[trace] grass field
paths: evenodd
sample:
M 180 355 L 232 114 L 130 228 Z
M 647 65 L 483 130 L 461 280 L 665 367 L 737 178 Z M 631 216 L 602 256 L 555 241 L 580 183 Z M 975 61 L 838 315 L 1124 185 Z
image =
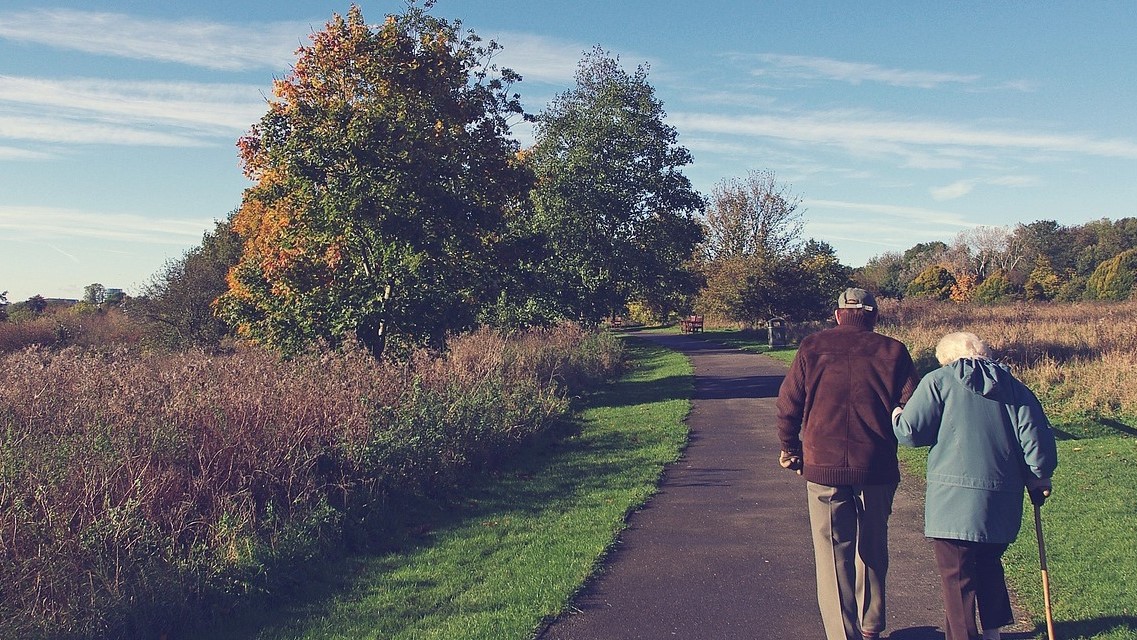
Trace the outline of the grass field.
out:
M 682 356 L 632 340 L 628 345 L 636 365 L 632 371 L 603 392 L 589 398 L 579 420 L 567 425 L 565 437 L 534 447 L 504 472 L 468 488 L 455 500 L 415 514 L 418 519 L 396 553 L 355 558 L 326 570 L 326 580 L 309 585 L 307 598 L 282 611 L 268 611 L 227 621 L 224 630 L 211 630 L 197 637 L 212 640 L 320 640 L 368 638 L 501 640 L 530 638 L 536 628 L 557 614 L 594 569 L 625 523 L 626 514 L 643 504 L 654 491 L 664 465 L 678 458 L 687 438 L 683 420 L 689 410 L 692 385 L 690 366 Z

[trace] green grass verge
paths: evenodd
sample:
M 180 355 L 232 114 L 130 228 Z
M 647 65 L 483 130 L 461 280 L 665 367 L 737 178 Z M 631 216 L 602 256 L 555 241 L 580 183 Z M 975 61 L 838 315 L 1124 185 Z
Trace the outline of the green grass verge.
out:
M 791 363 L 797 351 L 796 347 L 788 347 L 770 348 L 765 330 L 760 331 L 732 329 L 708 329 L 702 332 L 688 334 L 692 338 L 723 344 L 744 351 L 768 355 L 787 364 Z M 675 334 L 680 332 L 679 327 L 657 327 L 637 330 L 649 333 L 670 333 Z
M 380 556 L 355 557 L 329 568 L 326 583 L 310 584 L 308 597 L 287 607 L 228 621 L 224 630 L 201 635 L 201 639 L 314 640 L 373 638 L 416 640 L 453 638 L 497 640 L 530 638 L 541 625 L 558 614 L 596 569 L 629 515 L 654 493 L 665 464 L 677 460 L 688 438 L 684 420 L 690 408 L 692 381 L 690 364 L 683 356 L 634 340 L 627 341 L 634 368 L 616 383 L 586 400 L 586 406 L 565 437 L 532 448 L 507 469 L 464 490 L 460 498 L 420 515 L 421 522 L 399 551 Z
M 1125 437 L 1105 437 L 1088 440 L 1068 440 L 1058 442 L 1060 463 L 1054 477 L 1055 495 L 1041 508 L 1056 635 L 1064 640 L 1137 640 L 1137 537 L 1137 509 L 1133 508 L 1137 491 L 1137 440 Z M 1045 638 L 1044 611 L 1039 553 L 1034 527 L 1033 506 L 1026 502 L 1020 535 L 1004 557 L 1009 584 L 1034 621 L 1039 639 Z M 899 449 L 907 480 L 922 483 L 926 472 L 927 449 Z
M 1137 439 L 1110 437 L 1059 443 L 1059 465 L 1054 478 L 1055 494 L 1041 509 L 1057 637 L 1067 640 L 1137 640 L 1137 510 L 1134 505 L 1137 494 Z M 1042 622 L 1044 610 L 1038 549 L 1034 528 L 1033 507 L 1027 505 L 1020 537 L 1006 555 L 1008 579 L 1038 622 Z

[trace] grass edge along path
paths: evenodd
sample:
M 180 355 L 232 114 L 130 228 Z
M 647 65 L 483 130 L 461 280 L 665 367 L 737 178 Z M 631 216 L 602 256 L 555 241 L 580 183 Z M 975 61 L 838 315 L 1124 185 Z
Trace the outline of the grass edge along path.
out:
M 401 551 L 380 556 L 354 558 L 338 568 L 340 584 L 334 596 L 312 597 L 307 602 L 211 633 L 214 639 L 317 640 L 380 638 L 393 640 L 462 639 L 508 640 L 529 638 L 558 614 L 598 568 L 630 514 L 655 493 L 665 465 L 678 459 L 687 441 L 686 419 L 693 390 L 692 366 L 684 356 L 638 340 L 626 340 L 631 367 L 619 380 L 586 399 L 567 436 L 529 451 L 492 479 L 474 484 L 421 527 L 417 536 Z

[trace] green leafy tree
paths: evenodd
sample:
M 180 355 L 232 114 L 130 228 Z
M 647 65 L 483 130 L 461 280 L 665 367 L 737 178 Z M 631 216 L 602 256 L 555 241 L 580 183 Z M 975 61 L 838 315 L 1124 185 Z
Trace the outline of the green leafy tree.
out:
M 797 254 L 797 260 L 806 276 L 796 296 L 800 301 L 796 318 L 791 315 L 791 319 L 821 319 L 831 315 L 837 295 L 851 283 L 852 270 L 840 262 L 833 247 L 826 242 L 809 239 Z
M 787 259 L 767 261 L 754 257 L 742 258 L 741 280 L 731 304 L 727 306 L 729 319 L 754 326 L 761 324 L 773 317 L 784 317 L 794 321 L 816 318 L 818 301 L 814 292 L 817 286 L 816 279 L 801 262 Z
M 921 297 L 939 300 L 948 300 L 951 296 L 953 287 L 956 283 L 956 279 L 948 269 L 938 264 L 934 264 L 927 267 L 922 271 L 908 284 L 906 294 L 912 297 Z
M 832 247 L 824 242 L 809 240 L 798 250 L 783 258 L 766 260 L 756 257 L 744 258 L 742 284 L 729 318 L 752 325 L 760 324 L 774 317 L 782 317 L 792 321 L 818 320 L 830 316 L 837 295 L 848 283 L 850 270 L 839 262 Z
M 1031 271 L 1024 286 L 1025 295 L 1028 300 L 1046 301 L 1054 299 L 1060 292 L 1063 282 L 1052 266 L 1049 259 L 1042 254 L 1036 259 L 1034 267 Z
M 42 295 L 36 294 L 28 299 L 25 303 L 26 308 L 34 315 L 41 315 L 47 310 L 48 304 L 47 300 Z
M 1087 278 L 1073 273 L 1064 280 L 1054 300 L 1061 302 L 1072 302 L 1082 300 L 1086 298 Z
M 380 27 L 367 26 L 359 8 L 353 5 L 346 18 L 337 15 L 301 49 L 293 71 L 275 84 L 270 110 L 239 143 L 244 170 L 257 184 L 247 190 L 232 225 L 243 241 L 243 255 L 229 275 L 229 290 L 219 302 L 221 312 L 243 335 L 290 354 L 320 340 L 334 344 L 353 333 L 378 356 L 392 338 L 402 343 L 440 343 L 448 332 L 471 326 L 481 310 L 498 300 L 501 271 L 508 269 L 500 241 L 509 216 L 523 211 L 529 177 L 517 160 L 518 145 L 509 135 L 508 118 L 522 112 L 517 97 L 507 90 L 520 76 L 490 64 L 497 44 L 483 45 L 473 32 L 462 33 L 460 23 L 438 19 L 412 3 L 403 14 L 389 15 Z
M 129 308 L 131 315 L 143 319 L 150 340 L 165 348 L 176 349 L 191 347 L 216 347 L 231 331 L 230 326 L 216 315 L 214 303 L 228 289 L 227 274 L 240 258 L 242 253 L 242 242 L 227 221 L 217 222 L 213 231 L 204 233 L 201 245 L 189 250 L 178 259 L 167 262 L 144 289 L 139 297 L 131 301 Z
M 981 304 L 994 304 L 1008 302 L 1019 296 L 1019 292 L 1003 271 L 995 271 L 976 286 L 972 292 L 972 301 Z
M 1069 228 L 1060 225 L 1054 220 L 1039 220 L 1031 223 L 1019 225 L 1013 232 L 1016 244 L 1022 247 L 1023 255 L 1036 262 L 1041 258 L 1045 258 L 1057 273 L 1073 272 L 1077 262 L 1077 255 L 1080 250 L 1076 234 Z
M 595 321 L 621 311 L 631 299 L 655 300 L 663 304 L 690 290 L 698 282 L 687 267 L 702 234 L 694 215 L 705 203 L 680 170 L 692 160 L 690 153 L 677 143 L 677 131 L 664 122 L 665 114 L 642 65 L 630 74 L 616 60 L 598 47 L 585 55 L 576 72 L 576 87 L 556 97 L 548 109 L 536 117 L 536 143 L 527 158 L 538 180 L 533 196 L 537 226 L 548 241 L 549 257 L 543 264 L 543 277 L 558 294 L 563 314 Z
M 108 307 L 117 307 L 121 305 L 126 301 L 127 297 L 123 290 L 115 288 L 108 288 L 105 291 L 103 304 Z
M 858 286 L 874 292 L 880 297 L 900 299 L 904 296 L 906 283 L 902 276 L 905 267 L 902 255 L 897 252 L 886 252 L 868 260 L 864 266 L 854 270 L 851 276 Z
M 106 292 L 106 288 L 101 283 L 93 283 L 84 287 L 84 295 L 82 301 L 90 305 L 97 307 L 105 302 Z
M 1137 282 L 1137 249 L 1132 249 L 1120 253 L 1114 257 L 1104 261 L 1097 267 L 1088 279 L 1086 284 L 1085 297 L 1092 300 L 1103 300 L 1114 301 L 1127 300 L 1133 295 L 1135 282 Z

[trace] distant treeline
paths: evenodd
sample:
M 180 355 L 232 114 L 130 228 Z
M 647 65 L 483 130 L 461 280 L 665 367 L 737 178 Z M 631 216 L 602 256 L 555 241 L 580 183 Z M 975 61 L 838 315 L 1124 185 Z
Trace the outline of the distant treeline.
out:
M 1128 217 L 1115 221 L 1103 218 L 1080 225 L 1064 226 L 1052 220 L 1042 220 L 1010 227 L 980 227 L 960 233 L 951 244 L 940 242 L 920 243 L 903 252 L 887 252 L 871 259 L 865 266 L 852 272 L 856 282 L 886 297 L 901 298 L 909 296 L 964 302 L 992 303 L 1016 300 L 1059 301 L 1101 300 L 1110 301 L 1126 300 L 1132 298 L 1137 268 L 1137 218 Z

